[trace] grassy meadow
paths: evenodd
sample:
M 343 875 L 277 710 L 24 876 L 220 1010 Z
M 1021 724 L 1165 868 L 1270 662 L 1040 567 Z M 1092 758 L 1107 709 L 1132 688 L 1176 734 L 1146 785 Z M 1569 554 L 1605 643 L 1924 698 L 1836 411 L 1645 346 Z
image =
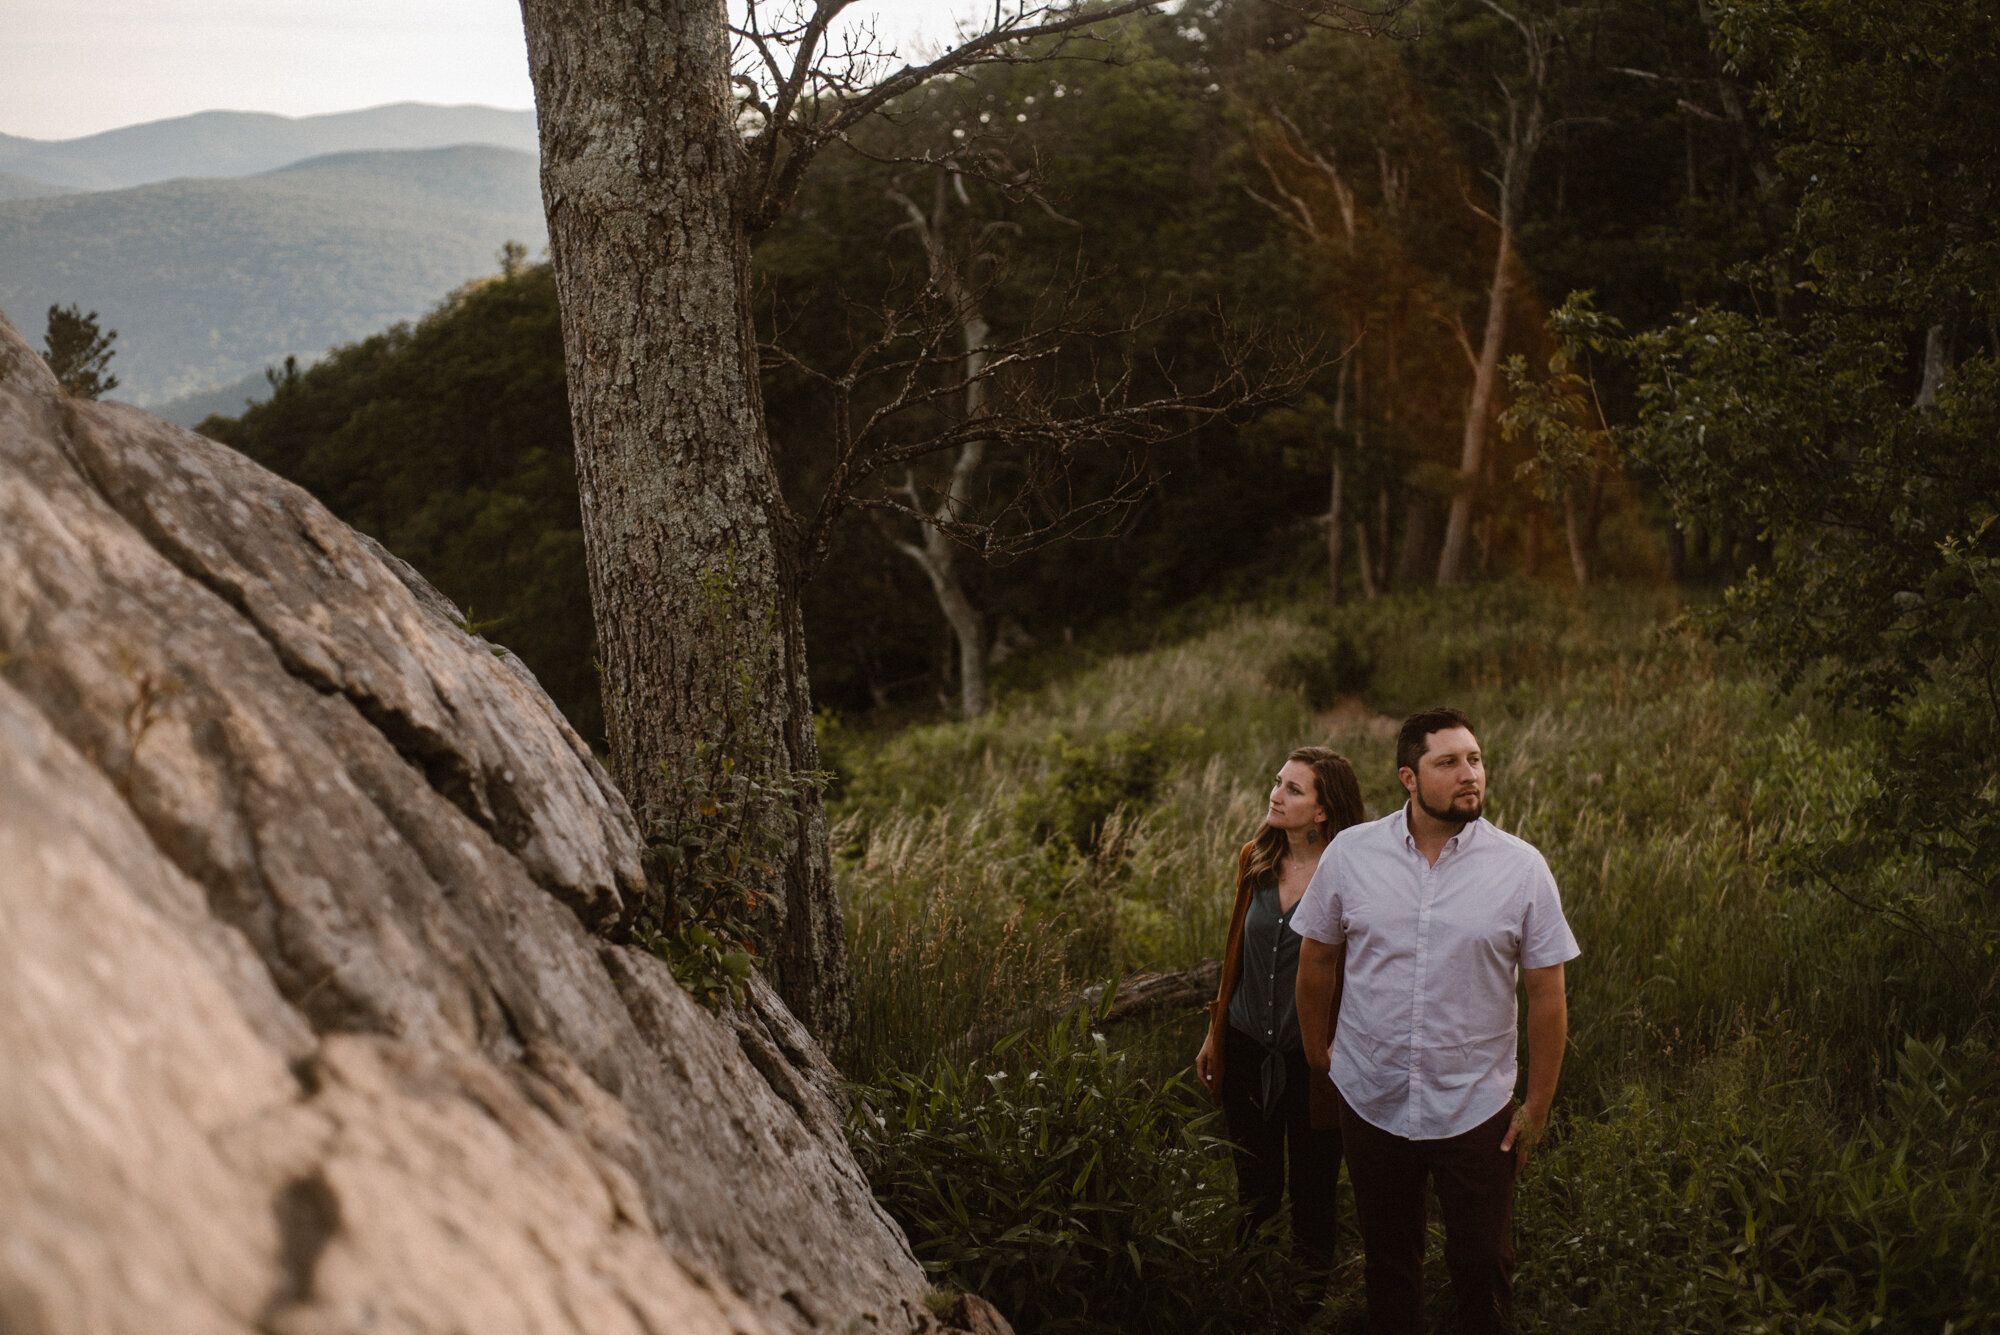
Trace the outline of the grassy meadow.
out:
M 1489 816 L 1548 856 L 1584 954 L 1569 969 L 1570 1043 L 1551 1138 L 1522 1181 L 1517 1215 L 1523 1330 L 1961 1331 L 2000 1328 L 1997 1074 L 1983 1018 L 1994 970 L 1979 904 L 1892 861 L 1831 885 L 1802 871 L 1798 854 L 1851 820 L 1879 743 L 1867 724 L 1788 692 L 1683 626 L 1671 594 L 1628 587 L 1575 592 L 1514 581 L 1453 594 L 1417 593 L 1336 611 L 1281 606 L 1215 613 L 1199 631 L 1164 647 L 1079 662 L 974 721 L 824 738 L 839 777 L 833 815 L 856 990 L 854 1038 L 840 1060 L 863 1089 L 855 1140 L 883 1198 L 940 1280 L 992 1296 L 1023 1330 L 1363 1329 L 1354 1247 L 1324 1303 L 1288 1268 L 1278 1236 L 1238 1247 L 1226 1152 L 1185 1077 L 1204 1020 L 1197 1010 L 1114 1028 L 1055 1014 L 1082 986 L 1136 970 L 1178 970 L 1221 952 L 1236 849 L 1258 826 L 1270 774 L 1296 744 L 1333 744 L 1355 763 L 1372 816 L 1398 806 L 1392 726 L 1406 711 L 1448 701 L 1473 714 L 1490 762 Z

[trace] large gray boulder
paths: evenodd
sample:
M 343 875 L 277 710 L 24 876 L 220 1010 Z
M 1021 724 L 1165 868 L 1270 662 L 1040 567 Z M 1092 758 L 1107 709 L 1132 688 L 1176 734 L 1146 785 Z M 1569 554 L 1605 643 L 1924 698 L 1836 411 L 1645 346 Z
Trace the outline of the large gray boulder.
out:
M 459 628 L 457 613 L 415 574 L 294 487 L 219 445 L 120 405 L 69 400 L 31 347 L 0 317 L 0 1333 L 193 1332 L 821 1332 L 928 1329 L 924 1278 L 899 1230 L 877 1207 L 842 1138 L 830 1066 L 768 988 L 721 1020 L 689 1000 L 658 960 L 592 934 L 640 884 L 639 832 L 626 804 L 517 659 Z

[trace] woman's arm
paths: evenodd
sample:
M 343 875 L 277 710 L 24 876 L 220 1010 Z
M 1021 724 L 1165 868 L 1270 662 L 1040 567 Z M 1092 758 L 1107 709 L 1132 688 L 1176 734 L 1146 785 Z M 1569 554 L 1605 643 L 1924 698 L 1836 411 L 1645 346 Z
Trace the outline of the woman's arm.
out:
M 1211 1023 L 1195 1062 L 1196 1076 L 1202 1088 L 1219 1101 L 1223 1061 L 1221 1049 L 1223 1029 L 1226 1024 L 1226 1014 L 1240 971 L 1241 933 L 1250 898 L 1248 868 L 1254 849 L 1254 841 L 1245 844 L 1239 853 L 1236 883 L 1236 894 L 1219 973 L 1218 995 L 1210 1007 Z

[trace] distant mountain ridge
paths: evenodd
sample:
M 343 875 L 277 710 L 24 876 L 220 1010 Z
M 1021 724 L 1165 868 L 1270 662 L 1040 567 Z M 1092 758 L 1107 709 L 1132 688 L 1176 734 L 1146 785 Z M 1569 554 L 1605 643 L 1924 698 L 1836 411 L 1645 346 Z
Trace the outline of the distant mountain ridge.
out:
M 119 334 L 111 370 L 121 381 L 112 398 L 152 404 L 236 381 L 292 354 L 310 357 L 424 313 L 453 288 L 497 269 L 496 250 L 511 239 L 539 253 L 546 239 L 536 155 L 513 148 L 463 145 L 422 150 L 337 152 L 238 179 L 177 179 L 118 190 L 0 201 L 0 309 L 36 343 L 49 305 L 77 303 Z
M 69 193 L 69 188 L 51 185 L 17 173 L 0 170 L 0 201 L 28 198 L 38 198 Z
M 265 172 L 317 156 L 354 151 L 431 149 L 471 143 L 488 144 L 534 155 L 539 152 L 535 112 L 473 105 L 449 106 L 407 102 L 348 112 L 294 118 L 265 113 L 210 111 L 116 129 L 69 140 L 47 141 L 0 135 L 0 173 L 11 173 L 44 185 L 96 191 L 120 189 L 183 177 L 239 177 Z

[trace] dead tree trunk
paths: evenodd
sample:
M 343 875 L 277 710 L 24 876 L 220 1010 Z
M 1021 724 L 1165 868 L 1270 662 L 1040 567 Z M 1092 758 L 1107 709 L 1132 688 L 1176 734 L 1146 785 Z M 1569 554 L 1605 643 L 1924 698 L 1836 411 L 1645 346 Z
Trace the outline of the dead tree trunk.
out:
M 1473 384 L 1463 431 L 1458 486 L 1452 498 L 1437 567 L 1437 584 L 1447 586 L 1459 581 L 1470 531 L 1475 490 L 1485 459 L 1485 446 L 1506 331 L 1507 305 L 1513 282 L 1515 236 L 1530 174 L 1544 131 L 1544 99 L 1552 42 L 1547 29 L 1486 0 L 1487 7 L 1513 25 L 1522 36 L 1527 78 L 1518 90 L 1501 81 L 1505 127 L 1492 133 L 1501 157 L 1498 185 L 1497 215 L 1490 218 L 1498 232 L 1482 337 L 1476 352 L 1467 341 L 1464 346 L 1473 368 Z
M 716 728 L 717 684 L 738 671 L 755 683 L 746 728 L 765 740 L 767 767 L 817 770 L 799 593 L 803 577 L 762 420 L 757 347 L 750 321 L 743 155 L 729 89 L 730 39 L 721 2 L 606 7 L 577 0 L 524 0 L 523 12 L 540 120 L 541 176 L 562 319 L 583 525 L 614 775 L 637 809 L 666 796 L 661 767 L 681 765 Z M 767 961 L 787 1002 L 822 1038 L 837 1035 L 846 1006 L 843 938 L 829 870 L 825 817 L 818 793 L 807 788 L 796 798 L 790 846 L 770 901 Z M 725 595 L 770 629 L 721 646 L 702 631 L 709 603 Z
M 967 440 L 952 457 L 949 478 L 933 513 L 936 523 L 925 524 L 919 541 L 897 540 L 896 546 L 925 572 L 954 638 L 959 663 L 960 711 L 964 718 L 980 717 L 987 710 L 988 645 L 984 618 L 967 594 L 957 566 L 959 551 L 944 527 L 959 522 L 970 512 L 973 485 L 987 449 L 986 439 Z M 947 207 L 944 183 L 940 177 L 934 209 L 928 215 L 906 196 L 892 191 L 890 197 L 903 206 L 925 247 L 932 281 L 958 316 L 963 351 L 964 411 L 968 422 L 985 416 L 987 387 L 985 376 L 990 330 L 947 243 L 944 214 Z M 906 487 L 912 507 L 921 511 L 925 505 L 912 478 Z

